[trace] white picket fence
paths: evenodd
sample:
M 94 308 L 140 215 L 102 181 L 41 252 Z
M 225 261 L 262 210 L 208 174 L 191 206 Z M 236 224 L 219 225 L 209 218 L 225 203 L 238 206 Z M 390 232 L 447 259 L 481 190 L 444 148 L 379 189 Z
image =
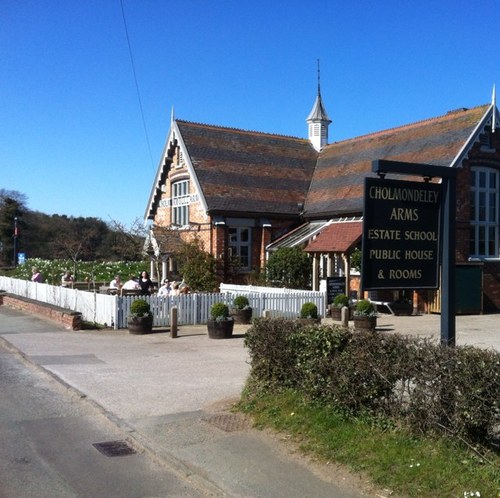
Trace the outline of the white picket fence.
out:
M 246 295 L 253 310 L 253 316 L 263 316 L 265 312 L 271 316 L 281 316 L 291 318 L 299 316 L 301 307 L 306 301 L 317 304 L 319 316 L 325 316 L 326 306 L 326 296 L 325 292 L 301 291 L 294 291 L 261 287 L 257 288 L 249 286 L 223 286 L 220 293 L 196 293 L 164 297 L 156 295 L 144 297 L 149 303 L 154 317 L 154 326 L 168 326 L 170 322 L 170 314 L 173 306 L 178 307 L 178 325 L 194 325 L 207 323 L 211 306 L 216 302 L 223 302 L 231 308 L 235 295 Z M 70 310 L 81 312 L 84 321 L 110 326 L 116 328 L 127 328 L 127 319 L 131 304 L 138 296 L 120 297 L 73 289 L 0 276 L 0 289 L 13 294 L 55 305 Z
M 0 289 L 12 294 L 61 307 L 73 311 L 81 312 L 83 320 L 112 327 L 116 325 L 117 306 L 115 297 L 97 293 L 40 283 L 0 276 Z

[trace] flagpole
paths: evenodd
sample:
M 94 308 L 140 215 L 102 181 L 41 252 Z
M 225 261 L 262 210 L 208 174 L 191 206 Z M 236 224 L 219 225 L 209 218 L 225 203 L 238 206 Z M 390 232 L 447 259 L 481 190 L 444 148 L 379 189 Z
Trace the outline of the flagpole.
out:
M 17 248 L 18 228 L 18 218 L 16 217 L 15 216 L 14 221 L 13 250 L 13 263 L 14 269 L 17 265 Z

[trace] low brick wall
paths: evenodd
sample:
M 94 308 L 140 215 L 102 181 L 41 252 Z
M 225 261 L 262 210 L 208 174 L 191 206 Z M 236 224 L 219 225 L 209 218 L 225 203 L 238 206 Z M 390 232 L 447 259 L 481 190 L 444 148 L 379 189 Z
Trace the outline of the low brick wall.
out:
M 75 330 L 80 330 L 82 327 L 82 314 L 79 312 L 69 310 L 38 301 L 7 293 L 0 293 L 0 305 L 6 305 L 10 307 L 31 313 L 41 315 L 63 325 L 66 329 Z

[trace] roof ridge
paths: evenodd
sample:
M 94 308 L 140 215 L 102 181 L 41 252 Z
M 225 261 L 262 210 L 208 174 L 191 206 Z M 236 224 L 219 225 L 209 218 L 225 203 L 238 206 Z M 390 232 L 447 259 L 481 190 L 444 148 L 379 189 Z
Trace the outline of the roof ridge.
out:
M 365 138 L 373 137 L 398 130 L 402 130 L 408 128 L 421 125 L 433 121 L 435 121 L 463 112 L 475 111 L 481 108 L 485 108 L 489 106 L 489 104 L 484 104 L 469 108 L 464 108 L 464 107 L 449 111 L 443 114 L 429 118 L 427 118 L 410 123 L 385 129 L 349 138 L 335 142 L 332 142 L 330 145 L 338 144 L 360 139 Z
M 176 118 L 175 121 L 177 122 L 189 124 L 199 126 L 213 128 L 221 130 L 226 130 L 258 135 L 270 136 L 282 138 L 286 138 L 293 139 L 304 142 L 309 142 L 309 140 L 305 138 L 282 134 L 276 133 L 265 132 L 234 127 L 226 126 L 215 125 L 206 123 L 185 120 Z

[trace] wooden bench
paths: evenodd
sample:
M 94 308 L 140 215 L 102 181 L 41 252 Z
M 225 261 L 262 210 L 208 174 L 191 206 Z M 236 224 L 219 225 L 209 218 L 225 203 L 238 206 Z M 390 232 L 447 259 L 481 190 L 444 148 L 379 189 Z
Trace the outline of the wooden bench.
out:
M 138 296 L 141 294 L 141 290 L 139 289 L 121 289 L 121 296 Z

